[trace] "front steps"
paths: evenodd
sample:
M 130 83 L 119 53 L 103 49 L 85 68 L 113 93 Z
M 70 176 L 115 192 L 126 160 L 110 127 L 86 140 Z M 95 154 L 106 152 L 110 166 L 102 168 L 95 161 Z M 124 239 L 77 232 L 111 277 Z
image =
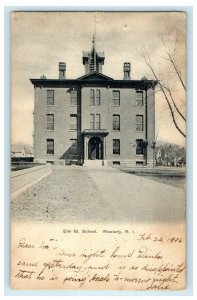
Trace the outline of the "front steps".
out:
M 84 162 L 83 166 L 87 167 L 88 168 L 103 168 L 107 166 L 108 166 L 107 161 L 101 160 L 84 160 Z

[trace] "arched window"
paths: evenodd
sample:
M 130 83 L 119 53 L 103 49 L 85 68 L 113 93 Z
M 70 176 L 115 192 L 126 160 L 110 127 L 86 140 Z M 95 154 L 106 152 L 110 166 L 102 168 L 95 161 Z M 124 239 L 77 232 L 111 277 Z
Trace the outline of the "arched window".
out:
M 96 91 L 96 98 L 95 105 L 100 106 L 100 91 L 98 88 Z
M 90 129 L 94 129 L 95 127 L 95 118 L 94 114 L 90 114 Z
M 101 127 L 101 118 L 100 114 L 96 114 L 96 121 L 95 125 L 96 125 L 95 129 L 100 129 Z
M 120 130 L 120 115 L 116 114 L 114 114 L 113 117 L 113 130 Z
M 144 128 L 143 121 L 143 115 L 136 115 L 136 131 L 143 131 L 143 126 Z
M 92 88 L 90 91 L 90 104 L 91 106 L 95 104 L 95 92 Z

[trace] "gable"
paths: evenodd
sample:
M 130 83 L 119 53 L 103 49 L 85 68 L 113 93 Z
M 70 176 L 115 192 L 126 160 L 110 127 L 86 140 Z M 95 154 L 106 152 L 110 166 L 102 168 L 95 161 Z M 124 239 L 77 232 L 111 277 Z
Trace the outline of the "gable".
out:
M 113 80 L 113 78 L 107 76 L 97 72 L 96 72 L 82 76 L 76 79 L 79 80 Z

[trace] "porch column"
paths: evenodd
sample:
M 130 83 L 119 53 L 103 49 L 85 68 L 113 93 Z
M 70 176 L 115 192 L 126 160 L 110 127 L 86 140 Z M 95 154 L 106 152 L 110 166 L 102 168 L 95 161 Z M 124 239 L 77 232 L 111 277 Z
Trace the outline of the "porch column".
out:
M 88 159 L 88 139 L 85 135 L 84 140 L 84 159 Z
M 106 157 L 106 137 L 103 137 L 103 158 L 105 161 Z

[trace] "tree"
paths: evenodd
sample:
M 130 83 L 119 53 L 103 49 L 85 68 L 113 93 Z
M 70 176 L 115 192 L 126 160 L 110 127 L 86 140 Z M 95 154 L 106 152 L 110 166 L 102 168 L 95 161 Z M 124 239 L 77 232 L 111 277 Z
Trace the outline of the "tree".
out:
M 161 144 L 156 147 L 156 160 L 158 165 L 171 165 L 169 166 L 183 164 L 185 165 L 186 161 L 186 151 L 185 147 L 182 147 L 178 145 L 174 144 L 164 143 L 165 144 Z
M 183 111 L 181 111 L 180 104 L 178 104 L 176 91 L 170 86 L 165 77 L 161 79 L 162 75 L 159 72 L 156 66 L 154 65 L 150 54 L 143 45 L 138 51 L 151 72 L 154 78 L 154 79 L 158 81 L 158 90 L 163 96 L 169 108 L 173 123 L 176 128 L 181 135 L 186 138 L 185 130 L 181 126 L 183 123 L 185 128 L 186 119 Z M 160 60 L 165 61 L 165 65 L 167 63 L 170 69 L 170 66 L 174 73 L 174 78 L 176 77 L 178 83 L 182 89 L 182 93 L 183 93 L 185 98 L 186 86 L 182 74 L 181 69 L 178 63 L 177 54 L 178 51 L 177 46 L 177 37 L 173 41 L 169 38 L 170 34 L 166 27 L 165 33 L 159 35 L 160 40 L 164 50 L 164 55 L 159 55 Z

